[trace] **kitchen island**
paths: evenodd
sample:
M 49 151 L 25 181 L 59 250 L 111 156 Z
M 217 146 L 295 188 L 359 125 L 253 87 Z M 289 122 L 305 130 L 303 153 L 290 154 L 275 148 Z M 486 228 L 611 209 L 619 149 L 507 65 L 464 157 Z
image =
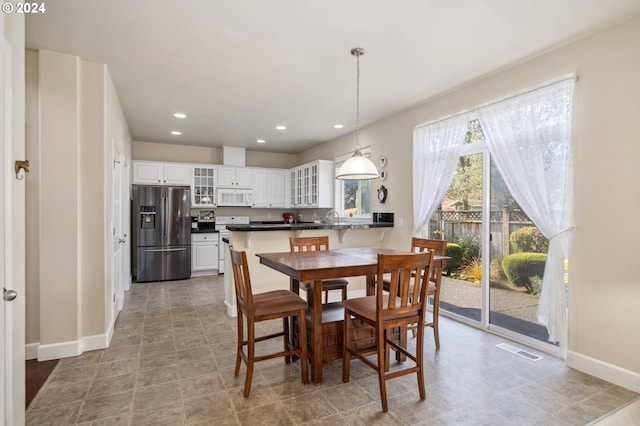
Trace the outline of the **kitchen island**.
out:
M 257 293 L 280 289 L 289 289 L 289 281 L 287 277 L 280 273 L 259 263 L 256 253 L 279 252 L 289 252 L 289 237 L 329 235 L 329 244 L 332 249 L 345 248 L 374 247 L 382 247 L 386 233 L 394 228 L 393 222 L 360 222 L 340 221 L 333 223 L 296 223 L 288 224 L 269 222 L 262 222 L 245 225 L 230 225 L 226 228 L 230 231 L 229 241 L 235 250 L 246 251 L 251 277 L 253 293 Z M 225 276 L 225 303 L 228 315 L 233 316 L 237 315 L 235 294 L 231 267 L 227 264 Z M 366 282 L 364 277 L 349 278 L 348 297 L 366 295 Z

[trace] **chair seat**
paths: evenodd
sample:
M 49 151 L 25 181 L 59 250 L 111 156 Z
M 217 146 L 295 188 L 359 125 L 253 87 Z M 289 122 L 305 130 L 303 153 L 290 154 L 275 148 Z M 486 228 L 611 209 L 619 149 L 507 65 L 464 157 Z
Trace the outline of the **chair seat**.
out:
M 349 299 L 343 302 L 343 306 L 345 310 L 353 313 L 370 322 L 376 322 L 376 296 L 367 296 L 364 297 Z M 388 306 L 388 301 L 389 297 L 386 293 L 383 297 L 383 306 Z M 385 314 L 387 319 L 394 319 L 394 315 Z M 400 306 L 400 298 L 396 298 L 396 306 Z M 400 314 L 400 316 L 406 316 L 406 312 L 405 314 Z
M 294 293 L 288 290 L 274 290 L 267 292 L 255 294 L 254 293 L 253 298 L 254 311 L 256 316 L 270 315 L 298 310 L 306 308 L 307 304 L 304 300 Z
M 429 283 L 427 290 L 427 295 L 435 295 L 436 291 L 436 284 L 435 282 L 430 280 Z M 384 278 L 383 279 L 383 289 L 388 290 L 390 283 L 390 278 L 386 277 Z M 413 292 L 413 277 L 412 279 L 412 283 L 409 290 L 410 293 Z
M 330 279 L 322 280 L 322 290 L 329 290 L 342 289 L 343 287 L 348 285 L 348 280 L 343 278 L 336 279 Z M 301 285 L 305 291 L 309 290 L 311 286 L 311 282 L 306 282 L 301 284 Z

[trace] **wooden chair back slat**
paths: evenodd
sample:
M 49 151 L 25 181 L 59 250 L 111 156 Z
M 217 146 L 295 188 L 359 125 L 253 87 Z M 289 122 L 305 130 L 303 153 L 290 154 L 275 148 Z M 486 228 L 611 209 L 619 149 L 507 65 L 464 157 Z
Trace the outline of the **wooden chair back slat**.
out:
M 238 307 L 246 312 L 251 311 L 253 303 L 251 282 L 246 255 L 246 252 L 241 252 L 234 250 L 232 246 L 229 246 L 232 269 Z
M 387 305 L 383 307 L 383 286 L 378 286 L 376 291 L 378 308 L 378 313 L 381 317 L 389 315 L 402 315 L 410 313 L 418 313 L 423 306 L 426 295 L 431 266 L 431 260 L 433 255 L 431 251 L 425 251 L 412 254 L 378 254 L 378 279 L 381 283 L 384 275 L 390 276 Z M 398 295 L 392 298 L 391 295 Z
M 411 252 L 422 252 L 429 251 L 434 255 L 441 256 L 445 256 L 446 252 L 447 245 L 447 241 L 445 240 L 423 239 L 425 238 L 412 237 L 411 246 Z M 443 273 L 435 269 L 433 269 L 430 276 L 431 280 L 435 281 L 437 273 Z
M 290 245 L 290 249 L 292 252 L 303 251 L 314 251 L 329 250 L 329 236 L 319 236 L 317 237 L 289 237 Z

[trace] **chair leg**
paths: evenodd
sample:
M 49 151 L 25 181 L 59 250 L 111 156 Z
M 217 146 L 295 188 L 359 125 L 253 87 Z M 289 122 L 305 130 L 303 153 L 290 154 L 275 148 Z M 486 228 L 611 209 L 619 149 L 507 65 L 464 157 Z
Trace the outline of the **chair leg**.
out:
M 345 285 L 342 289 L 342 301 L 347 300 L 347 288 Z
M 247 370 L 244 389 L 244 398 L 249 396 L 252 380 L 253 371 L 255 359 L 255 336 L 254 323 L 250 321 L 248 323 L 248 341 L 247 348 L 248 346 L 247 361 Z
M 299 337 L 299 344 L 301 349 L 300 360 L 300 364 L 302 379 L 302 383 L 305 384 L 309 383 L 308 365 L 307 346 L 308 348 L 307 337 L 306 318 L 305 309 L 303 309 L 298 313 Z
M 324 302 L 325 304 L 328 303 L 329 290 L 325 290 L 325 302 Z
M 387 354 L 387 349 L 386 338 L 384 329 L 380 328 L 377 331 L 377 362 L 380 393 L 383 412 L 388 412 L 388 408 L 386 388 L 386 381 L 385 373 L 388 369 Z
M 432 311 L 433 317 L 433 322 L 434 338 L 435 342 L 436 350 L 440 349 L 439 330 L 438 324 L 439 322 L 439 293 L 436 293 L 436 296 L 434 298 L 433 313 Z
M 350 368 L 350 353 L 348 349 L 351 342 L 352 322 L 351 315 L 347 312 L 345 312 L 345 315 L 343 327 L 343 368 L 342 379 L 344 383 L 349 382 Z
M 242 312 L 238 312 L 237 317 L 237 340 L 236 361 L 234 375 L 234 377 L 238 377 L 241 363 L 241 352 L 243 349 L 243 345 L 244 337 L 243 339 L 244 331 L 243 320 L 243 316 Z
M 289 324 L 289 319 L 290 318 L 286 317 L 282 319 L 283 323 L 283 350 L 286 351 L 289 349 L 289 337 L 290 339 L 289 332 L 290 331 Z M 286 354 L 285 359 L 285 363 L 288 364 L 291 362 L 291 356 Z
M 424 327 L 419 327 L 417 331 L 418 339 L 416 343 L 416 364 L 418 368 L 417 375 L 418 385 L 420 398 L 425 401 L 426 395 L 424 377 L 423 362 L 424 340 Z M 424 323 L 424 317 L 423 320 Z

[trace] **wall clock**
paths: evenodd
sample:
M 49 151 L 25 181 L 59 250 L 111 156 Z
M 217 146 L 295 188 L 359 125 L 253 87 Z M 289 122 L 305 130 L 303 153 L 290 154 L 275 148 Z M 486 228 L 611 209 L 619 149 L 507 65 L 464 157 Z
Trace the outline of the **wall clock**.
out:
M 385 203 L 387 198 L 388 191 L 386 187 L 384 185 L 380 185 L 382 186 L 377 190 L 378 192 L 378 199 L 380 203 Z

